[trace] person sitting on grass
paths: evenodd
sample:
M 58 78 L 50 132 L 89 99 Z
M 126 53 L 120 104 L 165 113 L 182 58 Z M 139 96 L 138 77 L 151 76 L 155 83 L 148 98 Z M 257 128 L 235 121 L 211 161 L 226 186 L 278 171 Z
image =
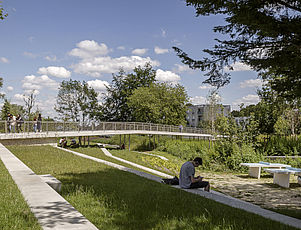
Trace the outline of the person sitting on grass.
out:
M 66 148 L 67 146 L 67 142 L 66 137 L 65 139 L 64 137 L 60 139 L 59 143 L 59 147 Z
M 75 139 L 72 139 L 70 145 L 71 148 L 76 148 L 80 146 L 77 144 Z
M 209 192 L 210 190 L 210 185 L 208 181 L 203 181 L 203 177 L 197 176 L 196 178 L 195 175 L 195 168 L 202 164 L 202 158 L 198 157 L 197 156 L 194 160 L 185 162 L 182 166 L 180 171 L 179 180 L 179 184 L 181 188 L 189 189 L 198 188 L 204 188 L 205 191 Z

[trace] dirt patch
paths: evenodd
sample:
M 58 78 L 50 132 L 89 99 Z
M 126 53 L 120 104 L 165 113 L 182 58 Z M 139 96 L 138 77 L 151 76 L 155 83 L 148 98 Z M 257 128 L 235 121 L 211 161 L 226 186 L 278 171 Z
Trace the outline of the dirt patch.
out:
M 228 195 L 260 206 L 264 208 L 272 209 L 276 209 L 283 208 L 290 210 L 301 211 L 301 185 L 297 183 L 297 177 L 292 175 L 290 179 L 290 188 L 283 188 L 277 185 L 273 184 L 273 176 L 264 173 L 260 179 L 250 177 L 246 174 L 235 175 L 228 173 L 215 174 L 213 173 L 205 172 L 200 174 L 206 178 L 204 179 L 210 181 L 211 187 L 215 190 Z

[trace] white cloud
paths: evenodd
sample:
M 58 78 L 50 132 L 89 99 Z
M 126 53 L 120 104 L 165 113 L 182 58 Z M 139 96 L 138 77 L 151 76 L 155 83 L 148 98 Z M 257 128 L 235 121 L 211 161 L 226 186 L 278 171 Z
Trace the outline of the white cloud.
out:
M 28 39 L 29 42 L 33 42 L 35 39 L 36 38 L 32 36 L 31 35 Z
M 202 104 L 206 104 L 206 98 L 202 96 L 194 96 L 196 97 L 191 97 L 190 100 L 191 103 L 195 105 Z
M 40 74 L 53 76 L 59 78 L 69 78 L 71 76 L 71 72 L 67 70 L 63 67 L 50 66 L 48 67 L 43 67 L 39 68 L 38 73 Z
M 103 43 L 99 44 L 93 40 L 85 40 L 80 42 L 75 45 L 79 48 L 75 48 L 73 49 L 69 52 L 69 55 L 81 58 L 83 59 L 92 58 L 96 56 L 102 56 L 108 54 L 109 50 L 107 46 Z
M 250 71 L 252 70 L 251 67 L 241 62 L 237 62 L 233 64 L 230 66 L 234 69 L 231 70 L 227 67 L 225 67 L 225 70 L 230 71 L 236 72 L 241 71 Z
M 59 86 L 59 84 L 55 81 L 51 79 L 46 75 L 43 75 L 39 77 L 32 75 L 28 75 L 27 77 L 26 75 L 22 81 L 22 87 L 27 93 L 32 91 L 33 90 L 37 90 L 38 92 L 44 88 L 52 89 L 53 90 L 57 90 Z
M 124 46 L 120 46 L 116 48 L 119 50 L 125 50 L 125 47 Z
M 8 64 L 9 62 L 9 60 L 8 59 L 4 57 L 0 57 L 0 62 Z
M 157 46 L 154 48 L 155 53 L 158 54 L 162 54 L 167 53 L 170 51 L 168 49 L 164 49 Z
M 156 79 L 159 81 L 167 82 L 176 83 L 181 80 L 180 76 L 170 71 L 164 71 L 160 69 L 159 68 L 156 72 Z
M 15 102 L 17 102 L 19 104 L 23 104 L 24 100 L 23 102 L 24 96 L 23 94 L 15 94 L 13 98 Z
M 166 30 L 165 30 L 161 28 L 161 36 L 165 38 L 167 34 Z
M 171 41 L 173 42 L 172 43 L 176 45 L 177 46 L 181 46 L 182 44 L 179 40 L 175 39 Z
M 96 80 L 87 81 L 88 85 L 94 89 L 95 91 L 100 92 L 105 92 L 106 90 L 106 86 L 109 86 L 109 83 L 106 81 L 104 81 L 96 79 Z
M 39 97 L 37 97 L 38 101 L 37 99 L 36 105 L 41 111 L 42 117 L 46 117 L 48 116 L 53 118 L 57 116 L 57 115 L 54 109 L 54 105 L 56 104 L 56 100 L 55 96 L 48 96 L 47 98 L 42 101 L 43 100 L 39 100 Z
M 260 79 L 248 79 L 250 80 L 246 80 L 242 82 L 240 82 L 240 88 L 246 88 L 257 87 L 261 87 L 263 85 L 263 81 Z
M 14 88 L 12 86 L 8 86 L 7 89 L 7 91 L 13 91 Z
M 49 116 L 53 118 L 57 115 L 54 109 L 53 109 L 56 102 L 56 100 L 55 96 L 51 95 L 49 95 L 41 100 L 40 101 L 40 96 L 36 97 L 36 100 L 35 107 L 38 107 L 42 114 L 42 117 L 46 117 Z M 21 104 L 19 105 L 24 105 L 24 94 L 15 94 L 13 98 L 14 103 Z M 32 91 L 27 91 L 29 92 L 25 92 L 25 94 L 29 95 Z M 34 94 L 38 95 L 38 91 L 35 91 Z
M 214 89 L 215 87 L 211 85 L 205 84 L 207 85 L 203 85 L 199 86 L 199 89 L 207 90 L 208 89 Z
M 33 59 L 37 57 L 39 55 L 34 54 L 30 52 L 26 52 L 26 51 L 22 54 L 25 56 Z
M 246 106 L 253 104 L 257 104 L 260 100 L 259 96 L 257 95 L 252 95 L 250 94 L 234 101 L 232 104 L 233 108 L 237 109 L 242 103 Z
M 149 49 L 142 48 L 140 49 L 134 49 L 132 52 L 132 54 L 137 55 L 141 55 L 145 54 L 148 50 Z
M 190 72 L 193 73 L 191 72 L 195 71 L 190 68 L 189 67 L 188 65 L 180 64 L 175 64 L 175 68 L 173 68 L 173 71 L 177 73 L 188 72 Z
M 107 55 L 109 51 L 108 47 L 104 44 L 99 44 L 94 41 L 85 40 L 77 44 L 77 48 L 72 49 L 69 53 L 69 55 L 78 57 L 81 59 L 79 62 L 72 65 L 71 66 L 75 73 L 87 75 L 95 77 L 99 77 L 104 73 L 113 73 L 117 72 L 122 68 L 126 71 L 131 71 L 139 65 L 143 67 L 146 63 L 150 63 L 154 67 L 161 65 L 157 60 L 153 60 L 149 57 L 129 56 L 122 56 L 117 58 L 113 58 Z M 125 47 L 119 47 L 119 49 L 123 49 Z
M 137 56 L 129 56 L 131 57 L 124 56 L 117 58 L 112 58 L 108 56 L 106 57 L 96 57 L 92 59 L 88 60 L 85 59 L 76 64 L 72 65 L 72 67 L 76 73 L 88 75 L 96 77 L 98 77 L 103 73 L 113 73 L 118 72 L 120 68 L 122 68 L 126 71 L 130 71 L 132 70 L 139 65 L 142 66 L 149 62 L 153 67 L 159 66 L 161 64 L 157 61 L 153 60 L 149 57 L 144 58 Z
M 49 61 L 55 62 L 57 59 L 58 58 L 54 55 L 49 55 L 51 56 L 46 56 L 45 59 Z

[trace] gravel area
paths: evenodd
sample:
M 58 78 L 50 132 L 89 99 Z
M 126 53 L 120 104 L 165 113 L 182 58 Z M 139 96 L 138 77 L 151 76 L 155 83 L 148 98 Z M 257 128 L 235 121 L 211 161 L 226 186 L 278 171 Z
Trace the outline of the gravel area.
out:
M 241 174 L 235 175 L 228 173 L 223 173 L 217 174 L 208 172 L 204 172 L 200 174 L 204 177 L 204 180 L 209 180 L 213 189 L 220 192 L 231 196 L 260 206 L 268 209 L 273 208 L 277 209 L 282 208 L 301 211 L 301 185 L 297 183 L 297 177 L 292 175 L 291 174 L 290 181 L 290 188 L 283 188 L 277 185 L 273 184 L 273 179 L 272 175 L 268 174 L 263 174 L 260 179 L 250 177 L 246 174 Z

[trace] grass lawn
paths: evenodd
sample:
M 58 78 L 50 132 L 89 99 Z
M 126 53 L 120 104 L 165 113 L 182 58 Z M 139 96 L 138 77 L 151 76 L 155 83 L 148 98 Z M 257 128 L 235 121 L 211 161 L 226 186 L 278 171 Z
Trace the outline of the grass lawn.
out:
M 50 173 L 62 181 L 62 188 L 61 195 L 73 205 L 78 210 L 100 229 L 207 229 L 258 229 L 295 229 L 290 227 L 241 210 L 229 207 L 190 193 L 148 180 L 130 173 L 121 171 L 90 160 L 81 158 L 64 151 L 48 146 L 11 146 L 8 148 L 37 174 L 46 174 Z
M 71 148 L 70 150 L 85 154 L 96 158 L 108 161 L 114 163 L 130 168 L 152 174 L 152 173 L 145 171 L 139 168 L 135 167 L 131 165 L 120 161 L 110 157 L 106 156 L 103 152 L 98 146 L 93 146 L 93 145 L 90 147 L 81 147 L 73 149 Z M 157 167 L 152 167 L 144 162 L 140 161 L 132 161 L 133 162 L 156 170 L 161 171 L 166 173 L 166 171 L 158 169 Z M 131 153 L 131 154 L 133 153 L 126 150 L 118 150 L 118 151 Z M 125 159 L 129 161 L 130 161 L 132 160 L 125 157 L 122 159 Z M 109 150 L 109 152 L 113 153 L 114 150 Z M 153 174 L 154 175 L 158 176 L 159 175 Z
M 164 154 L 156 152 L 156 154 L 159 154 L 168 158 L 168 161 L 161 159 L 155 156 L 151 156 L 139 153 L 139 152 L 124 150 L 108 150 L 112 155 L 126 160 L 155 170 L 172 175 L 177 175 L 180 170 L 180 166 L 185 162 L 169 154 Z M 89 148 L 81 147 L 82 148 L 70 149 L 90 156 L 91 156 L 112 162 L 128 167 L 135 168 L 132 166 L 122 162 L 114 159 L 105 155 L 100 148 L 96 147 Z M 135 169 L 142 171 L 137 168 Z
M 30 210 L 22 195 L 5 167 L 0 159 L 0 229 L 5 230 L 12 230 L 29 229 L 36 230 L 41 229 L 36 219 Z

